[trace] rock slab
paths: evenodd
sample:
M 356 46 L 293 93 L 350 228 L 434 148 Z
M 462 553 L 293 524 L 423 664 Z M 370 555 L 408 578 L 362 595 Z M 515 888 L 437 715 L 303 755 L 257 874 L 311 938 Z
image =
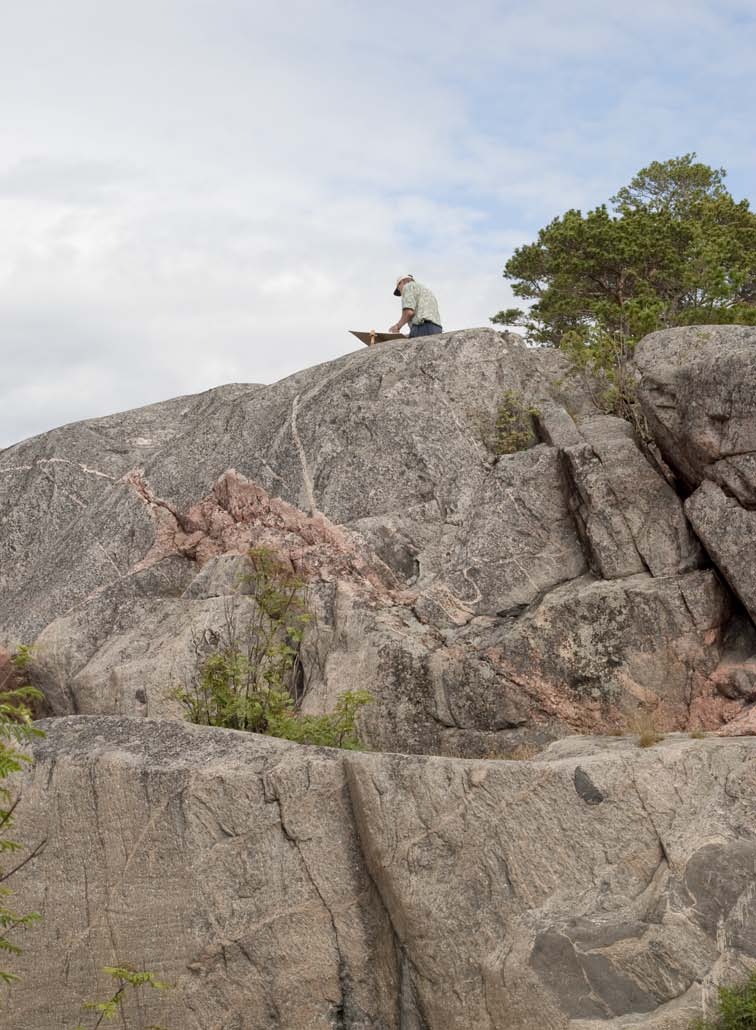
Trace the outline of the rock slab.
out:
M 11 991 L 2 1026 L 10 1030 L 43 1030 L 75 1024 L 83 1000 L 104 994 L 103 965 L 131 963 L 176 984 L 170 992 L 143 995 L 140 1009 L 126 1010 L 135 1025 L 158 1023 L 187 1030 L 557 1030 L 684 1029 L 718 981 L 739 977 L 756 959 L 756 741 L 746 738 L 693 740 L 677 735 L 643 751 L 630 739 L 571 738 L 554 744 L 538 761 L 470 761 L 417 756 L 344 753 L 225 731 L 143 719 L 71 717 L 47 722 L 48 737 L 36 746 L 36 765 L 25 777 L 18 823 L 28 844 L 46 839 L 44 852 L 15 877 L 18 906 L 41 910 L 43 922 L 26 936 L 17 969 L 24 979 Z

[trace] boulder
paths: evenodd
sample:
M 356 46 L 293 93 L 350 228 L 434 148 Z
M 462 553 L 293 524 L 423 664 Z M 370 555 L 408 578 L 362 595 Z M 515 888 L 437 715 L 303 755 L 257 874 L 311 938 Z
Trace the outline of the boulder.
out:
M 554 591 L 508 630 L 495 635 L 488 654 L 510 678 L 574 728 L 587 732 L 593 728 L 605 732 L 616 727 L 632 727 L 640 711 L 654 712 L 660 728 L 673 729 L 695 724 L 702 701 L 712 694 L 710 678 L 721 659 L 724 634 L 730 619 L 730 601 L 717 576 L 710 571 L 658 578 L 645 574 L 607 582 L 587 577 Z
M 723 643 L 723 658 L 711 678 L 720 693 L 725 697 L 737 700 L 741 699 L 750 702 L 756 701 L 756 628 L 745 612 L 740 611 L 734 615 L 727 630 Z
M 719 736 L 756 736 L 756 706 L 752 705 L 742 711 L 719 731 Z
M 308 748 L 257 736 L 145 719 L 70 717 L 46 722 L 47 737 L 35 745 L 36 765 L 24 776 L 17 825 L 26 845 L 47 841 L 41 854 L 13 877 L 16 907 L 41 911 L 43 921 L 23 936 L 24 954 L 9 959 L 22 978 L 8 995 L 3 1024 L 11 1030 L 43 1030 L 77 1023 L 83 1001 L 104 996 L 109 987 L 102 966 L 129 963 L 175 985 L 126 1000 L 126 1020 L 199 1030 L 299 1030 L 316 1026 L 361 1030 L 561 1030 L 640 1027 L 685 1030 L 718 980 L 741 977 L 756 958 L 752 885 L 756 874 L 756 742 L 748 738 L 694 740 L 676 735 L 644 750 L 632 738 L 567 738 L 533 761 L 471 761 Z
M 721 485 L 745 507 L 756 505 L 756 326 L 691 326 L 652 333 L 638 344 L 634 358 L 639 374 L 638 397 L 652 434 L 667 462 L 677 471 L 689 490 L 695 489 L 705 477 Z
M 756 565 L 754 561 L 754 546 L 756 542 L 756 512 L 745 508 L 734 497 L 730 496 L 714 482 L 706 480 L 685 502 L 685 511 L 692 525 L 714 562 L 752 617 L 756 621 Z

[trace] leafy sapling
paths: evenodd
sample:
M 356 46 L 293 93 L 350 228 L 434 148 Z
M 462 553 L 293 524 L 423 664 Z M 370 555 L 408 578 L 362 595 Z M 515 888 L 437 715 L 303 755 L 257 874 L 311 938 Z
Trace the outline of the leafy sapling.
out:
M 123 1006 L 130 989 L 137 991 L 146 986 L 159 991 L 170 989 L 172 985 L 159 980 L 152 972 L 135 970 L 125 966 L 104 967 L 103 971 L 115 980 L 117 986 L 113 994 L 104 1000 L 84 1003 L 84 1008 L 92 1013 L 92 1021 L 88 1023 L 80 1022 L 75 1030 L 97 1030 L 103 1023 L 123 1016 Z M 166 1028 L 153 1024 L 145 1027 L 145 1030 L 166 1030 Z
M 181 703 L 190 722 L 265 734 L 307 744 L 354 749 L 359 747 L 356 725 L 358 711 L 373 699 L 367 691 L 348 691 L 340 695 L 334 711 L 320 716 L 303 715 L 296 710 L 294 684 L 299 663 L 299 651 L 304 631 L 311 619 L 307 601 L 306 583 L 285 560 L 266 548 L 257 548 L 248 552 L 252 571 L 239 582 L 245 597 L 228 599 L 224 626 L 211 651 L 197 649 L 197 664 L 186 685 L 173 689 L 172 697 Z M 250 609 L 242 607 L 247 596 L 253 603 Z

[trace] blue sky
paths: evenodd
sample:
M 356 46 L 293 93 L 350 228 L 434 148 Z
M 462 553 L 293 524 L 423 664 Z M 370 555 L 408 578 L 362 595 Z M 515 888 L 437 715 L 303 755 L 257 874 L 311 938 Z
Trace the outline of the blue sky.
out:
M 243 0 L 133 0 L 128 4 L 28 0 L 5 11 L 0 51 L 0 339 L 5 373 L 0 390 L 0 446 L 67 421 L 105 413 L 230 381 L 268 381 L 354 348 L 347 328 L 386 328 L 398 315 L 390 286 L 406 270 L 434 287 L 448 329 L 483 324 L 512 299 L 500 272 L 511 250 L 571 205 L 586 208 L 605 200 L 647 162 L 690 152 L 729 171 L 728 184 L 735 196 L 754 198 L 754 142 L 756 10 L 752 2 L 647 2 L 616 6 L 596 2 L 452 3 L 264 2 Z

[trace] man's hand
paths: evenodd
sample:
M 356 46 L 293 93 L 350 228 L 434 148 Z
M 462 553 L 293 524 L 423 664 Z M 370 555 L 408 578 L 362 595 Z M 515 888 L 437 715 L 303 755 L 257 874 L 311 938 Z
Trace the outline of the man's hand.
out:
M 403 308 L 402 316 L 398 322 L 389 329 L 390 333 L 400 332 L 406 324 L 410 323 L 415 313 L 414 309 L 407 308 Z

